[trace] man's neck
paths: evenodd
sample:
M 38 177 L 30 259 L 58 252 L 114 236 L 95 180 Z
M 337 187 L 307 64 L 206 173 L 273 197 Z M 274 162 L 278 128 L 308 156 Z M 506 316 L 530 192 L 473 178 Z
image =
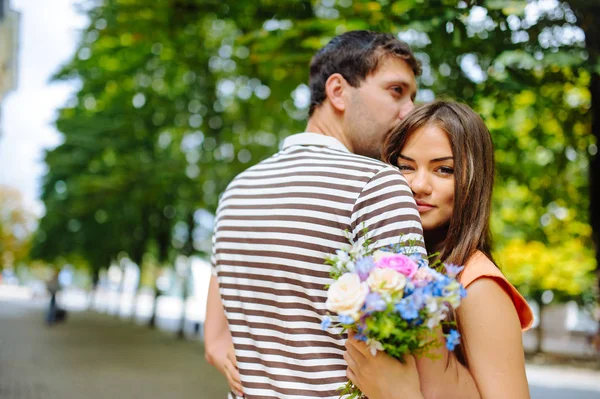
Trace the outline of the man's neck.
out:
M 333 118 L 325 118 L 324 115 L 313 115 L 309 120 L 305 130 L 307 132 L 322 134 L 326 136 L 329 136 L 334 138 L 341 142 L 349 151 L 354 152 L 353 148 L 350 142 L 347 138 L 343 131 L 342 126 Z

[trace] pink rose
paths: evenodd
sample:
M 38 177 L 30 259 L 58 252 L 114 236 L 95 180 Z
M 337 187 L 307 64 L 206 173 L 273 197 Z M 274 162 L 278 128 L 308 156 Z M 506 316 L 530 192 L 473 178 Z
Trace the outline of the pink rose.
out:
M 390 256 L 382 256 L 376 263 L 376 267 L 384 269 L 392 269 L 410 278 L 417 272 L 418 266 L 414 261 L 407 256 L 402 254 L 396 254 L 390 253 Z

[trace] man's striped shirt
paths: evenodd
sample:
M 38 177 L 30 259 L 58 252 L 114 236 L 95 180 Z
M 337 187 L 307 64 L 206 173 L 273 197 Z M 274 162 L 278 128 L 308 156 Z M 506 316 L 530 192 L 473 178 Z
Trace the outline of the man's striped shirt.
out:
M 409 187 L 397 169 L 376 160 L 353 154 L 334 138 L 314 133 L 302 133 L 287 138 L 281 151 L 237 176 L 222 196 L 217 213 L 213 249 L 213 273 L 217 275 L 222 299 L 233 339 L 238 365 L 246 398 L 339 398 L 337 389 L 346 382 L 346 364 L 343 358 L 345 336 L 338 330 L 323 331 L 320 324 L 326 313 L 326 285 L 331 284 L 328 265 L 323 264 L 325 256 L 349 247 L 347 234 L 358 243 L 364 240 L 363 229 L 368 228 L 368 237 L 379 247 L 397 243 L 399 239 L 423 242 L 419 215 Z

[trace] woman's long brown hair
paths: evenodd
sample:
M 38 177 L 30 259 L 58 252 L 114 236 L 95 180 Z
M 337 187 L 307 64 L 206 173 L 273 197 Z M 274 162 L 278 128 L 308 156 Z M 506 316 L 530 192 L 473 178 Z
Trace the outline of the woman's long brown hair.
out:
M 398 166 L 398 158 L 409 137 L 417 130 L 428 125 L 433 125 L 441 129 L 448 135 L 454 159 L 454 206 L 452 215 L 447 227 L 447 234 L 441 243 L 435 248 L 442 262 L 463 265 L 478 249 L 492 261 L 492 245 L 490 229 L 490 221 L 492 194 L 495 173 L 493 145 L 491 136 L 481 117 L 466 105 L 448 101 L 436 101 L 419 107 L 410 113 L 397 128 L 388 135 L 385 141 L 382 153 L 382 160 L 394 166 Z M 457 357 L 463 364 L 468 365 L 464 350 L 465 344 L 464 340 L 456 352 Z M 457 318 L 457 324 L 460 332 L 460 323 Z

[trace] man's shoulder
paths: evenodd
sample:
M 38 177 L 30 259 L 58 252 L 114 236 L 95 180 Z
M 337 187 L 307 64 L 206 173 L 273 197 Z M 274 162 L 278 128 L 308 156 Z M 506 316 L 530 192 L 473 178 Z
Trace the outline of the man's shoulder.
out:
M 377 176 L 395 176 L 400 179 L 404 180 L 400 171 L 396 168 L 379 160 L 345 151 L 317 146 L 304 146 L 299 148 L 282 150 L 241 172 L 231 181 L 229 188 L 247 179 L 255 180 L 262 177 L 267 178 L 277 177 L 282 174 L 287 175 L 299 172 L 310 172 L 312 176 L 338 174 L 343 174 L 345 179 L 363 181 L 365 184 Z

